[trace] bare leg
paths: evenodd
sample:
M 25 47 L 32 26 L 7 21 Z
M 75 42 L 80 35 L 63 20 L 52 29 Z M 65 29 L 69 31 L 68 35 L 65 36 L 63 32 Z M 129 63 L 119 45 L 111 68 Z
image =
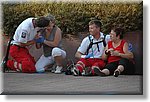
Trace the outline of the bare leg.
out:
M 61 56 L 55 56 L 54 58 L 57 66 L 55 72 L 53 73 L 58 74 L 60 74 L 62 72 L 63 66 L 62 61 L 63 63 L 63 57 Z
M 63 59 L 62 56 L 55 56 L 54 58 L 57 66 L 62 66 Z
M 111 72 L 107 69 L 102 69 L 104 70 L 100 71 L 106 75 L 109 75 L 110 73 Z
M 119 65 L 115 71 L 114 72 L 114 76 L 117 77 L 121 74 L 120 73 L 124 71 L 124 66 L 123 65 Z
M 120 73 L 124 71 L 124 66 L 123 65 L 119 65 L 115 71 L 119 71 Z
M 99 68 L 94 67 L 93 70 L 96 75 L 102 76 L 106 76 L 110 74 L 110 71 L 107 69 L 100 70 Z

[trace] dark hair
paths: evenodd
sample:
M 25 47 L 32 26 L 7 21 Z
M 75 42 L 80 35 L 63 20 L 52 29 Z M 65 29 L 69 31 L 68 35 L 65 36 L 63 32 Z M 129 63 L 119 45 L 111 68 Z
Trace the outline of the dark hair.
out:
M 45 17 L 41 17 L 35 20 L 35 22 L 36 26 L 39 27 L 47 27 L 49 24 L 50 20 Z
M 101 28 L 102 24 L 99 20 L 93 19 L 95 20 L 91 20 L 89 23 L 89 25 L 95 24 L 96 26 Z
M 114 31 L 115 33 L 116 31 L 116 36 L 120 35 L 120 39 L 123 39 L 124 30 L 120 27 L 113 27 L 110 29 Z

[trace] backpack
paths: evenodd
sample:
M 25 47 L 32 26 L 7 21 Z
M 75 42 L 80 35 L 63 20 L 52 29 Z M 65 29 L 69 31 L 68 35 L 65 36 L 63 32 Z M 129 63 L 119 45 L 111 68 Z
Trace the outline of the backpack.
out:
M 88 36 L 88 37 L 90 41 L 90 43 L 87 49 L 86 54 L 87 56 L 89 52 L 90 47 L 91 49 L 93 45 L 96 44 L 98 49 L 99 52 L 100 50 L 98 44 L 103 42 L 104 47 L 106 47 L 106 40 L 105 42 L 106 35 L 104 35 L 104 37 L 102 41 L 100 41 L 93 43 L 93 39 L 91 39 L 91 35 Z
M 65 73 L 65 75 L 72 75 L 73 74 L 72 71 L 75 66 L 75 64 L 73 60 L 72 59 L 68 59 L 66 68 Z

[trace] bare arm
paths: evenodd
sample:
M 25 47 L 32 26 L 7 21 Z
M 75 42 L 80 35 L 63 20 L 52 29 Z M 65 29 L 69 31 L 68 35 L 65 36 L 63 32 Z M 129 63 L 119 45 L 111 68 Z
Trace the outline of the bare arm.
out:
M 80 59 L 83 54 L 81 52 L 77 51 L 75 55 L 76 58 Z
M 107 60 L 108 55 L 106 55 L 105 51 L 109 50 L 108 49 L 108 44 L 107 44 L 102 55 L 102 60 Z
M 119 56 L 123 58 L 132 59 L 134 57 L 132 52 L 128 51 L 128 43 L 126 42 L 123 47 L 123 49 L 124 53 L 120 53 L 117 51 L 113 51 L 112 50 L 111 55 L 115 56 Z
M 128 45 L 127 41 L 124 45 L 123 49 L 124 53 L 123 55 L 123 53 L 119 53 L 119 56 L 123 58 L 131 59 L 134 58 L 133 53 L 128 50 Z
M 52 41 L 44 40 L 44 44 L 45 44 L 49 46 L 54 47 L 58 46 L 59 42 L 60 42 L 62 37 L 61 34 L 61 30 L 58 28 L 55 35 L 54 40 L 55 41 Z
M 23 47 L 29 46 L 34 44 L 37 43 L 33 40 L 30 41 L 26 42 L 28 43 L 20 43 L 20 46 Z

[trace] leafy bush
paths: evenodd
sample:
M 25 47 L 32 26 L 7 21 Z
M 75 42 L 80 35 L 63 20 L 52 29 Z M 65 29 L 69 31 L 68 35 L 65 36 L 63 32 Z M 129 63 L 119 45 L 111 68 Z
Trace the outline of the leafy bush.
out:
M 8 3 L 4 3 L 2 4 L 3 16 L 3 32 L 6 34 L 11 34 L 20 23 L 25 19 L 29 17 L 37 17 L 41 16 L 46 15 L 49 13 L 53 14 L 56 18 L 56 22 L 58 26 L 62 29 L 64 33 L 77 34 L 77 32 L 89 31 L 88 30 L 88 22 L 90 21 L 91 17 L 95 17 L 101 20 L 102 24 L 103 22 L 102 31 L 105 33 L 109 33 L 109 30 L 112 24 L 118 24 L 122 25 L 122 27 L 128 31 L 143 30 L 143 2 L 139 3 L 112 3 L 89 3 L 91 2 L 83 3 L 79 3 L 61 2 L 57 2 L 39 3 L 29 2 L 31 3 L 16 4 L 18 3 L 13 4 Z

